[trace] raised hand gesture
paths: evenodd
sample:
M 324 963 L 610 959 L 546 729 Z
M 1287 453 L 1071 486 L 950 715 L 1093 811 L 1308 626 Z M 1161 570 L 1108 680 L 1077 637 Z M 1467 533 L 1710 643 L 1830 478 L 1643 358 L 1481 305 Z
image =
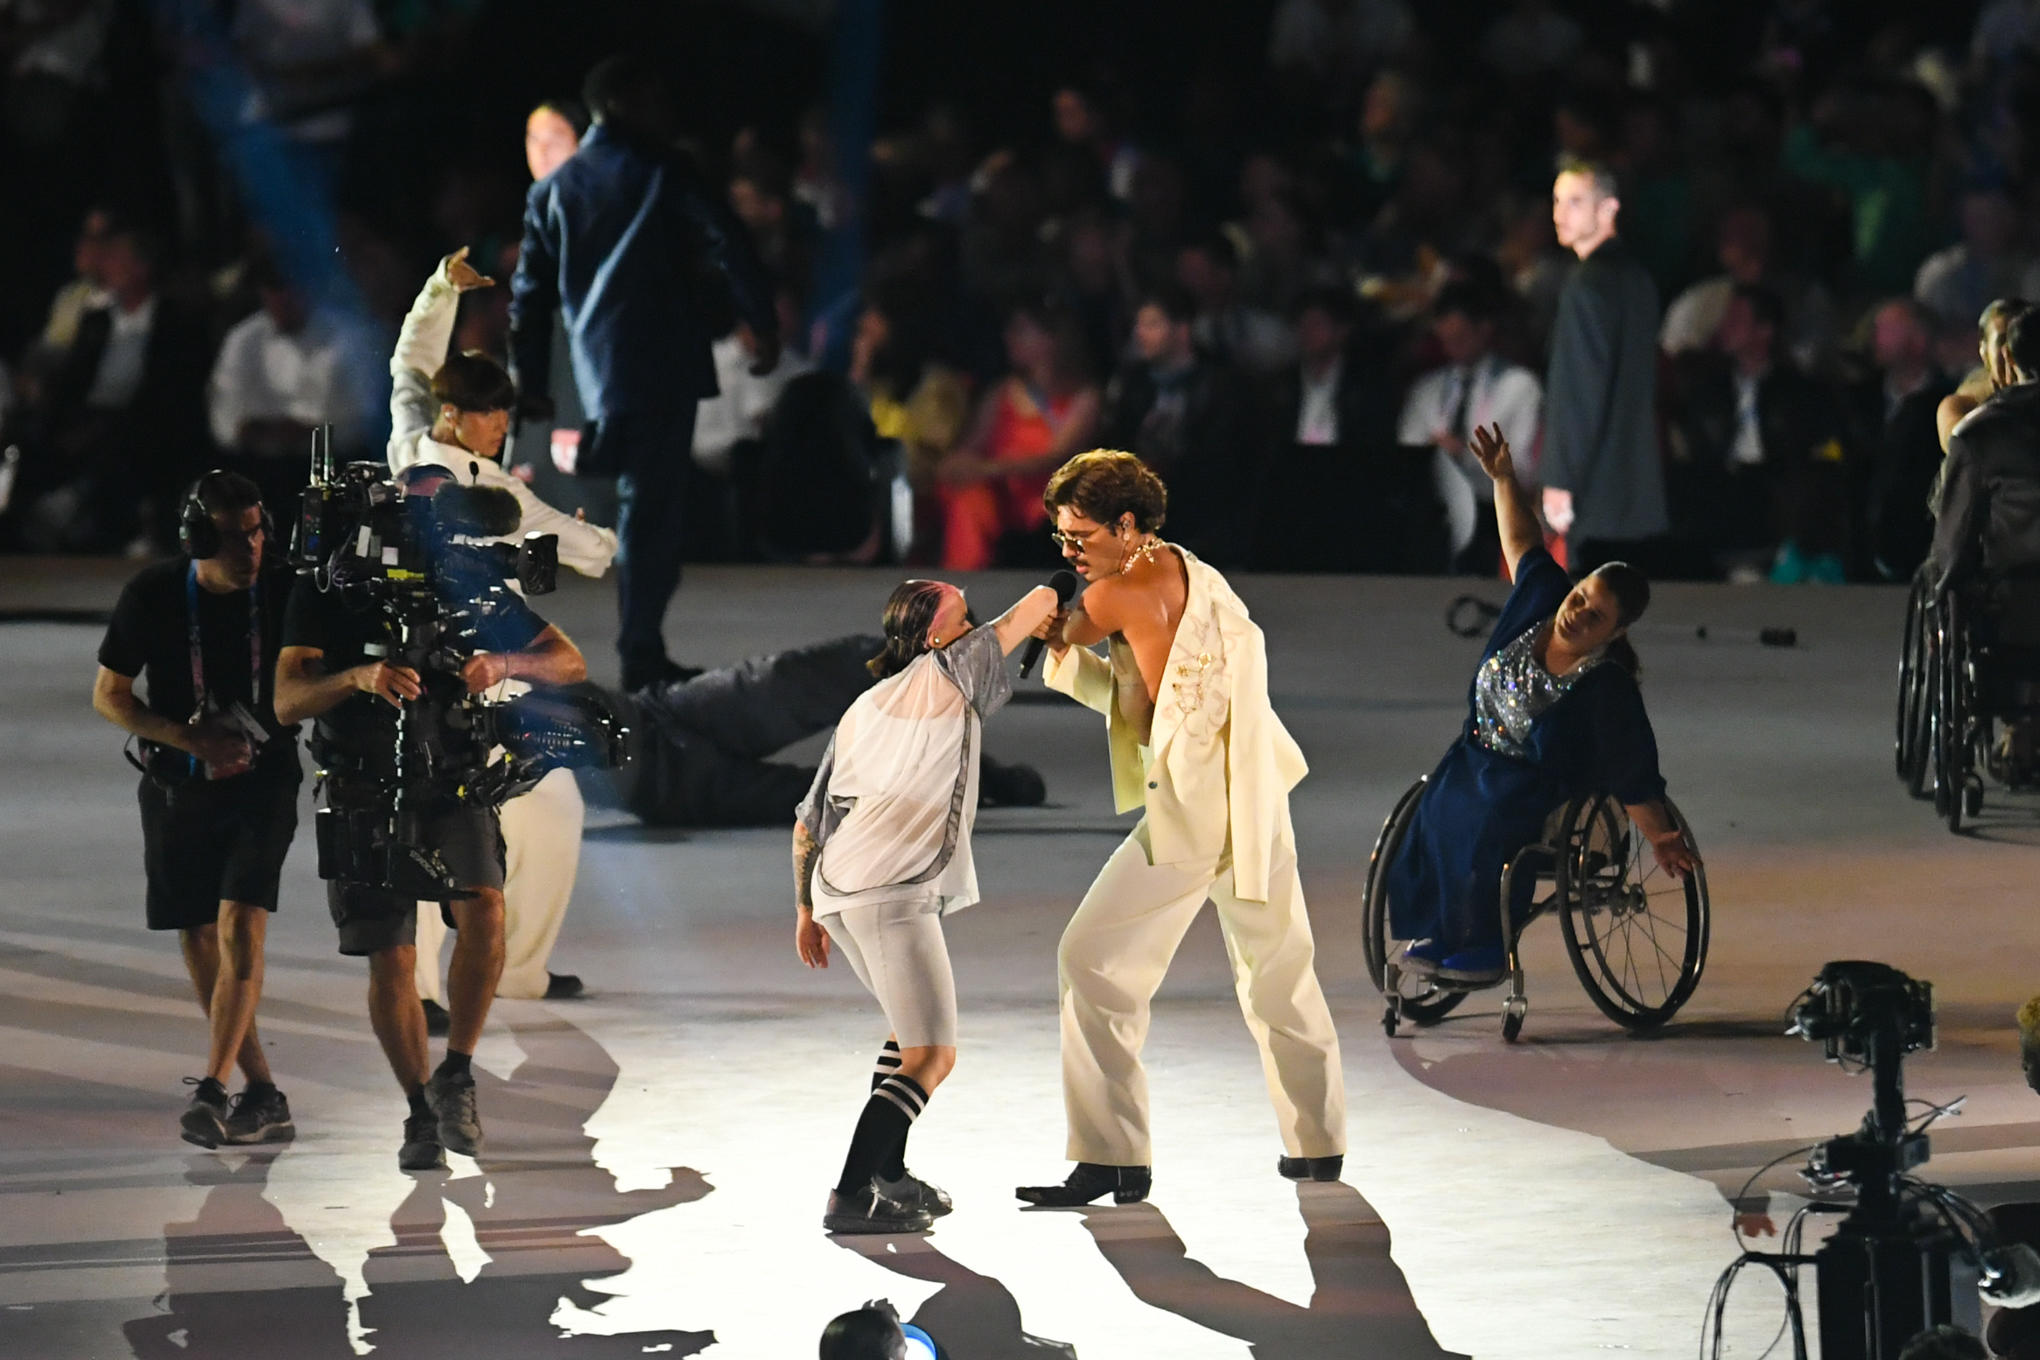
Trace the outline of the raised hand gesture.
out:
M 467 263 L 468 247 L 463 246 L 445 258 L 443 264 L 448 278 L 457 291 L 464 292 L 495 285 L 493 279 L 478 272 L 474 267 Z
M 1514 475 L 1512 454 L 1508 442 L 1502 435 L 1498 424 L 1477 427 L 1472 433 L 1470 449 L 1484 470 L 1494 481 L 1513 480 Z

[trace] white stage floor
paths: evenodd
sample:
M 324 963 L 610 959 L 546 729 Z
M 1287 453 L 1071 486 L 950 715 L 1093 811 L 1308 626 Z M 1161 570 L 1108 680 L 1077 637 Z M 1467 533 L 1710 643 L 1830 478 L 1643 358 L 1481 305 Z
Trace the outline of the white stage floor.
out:
M 1352 1145 L 1344 1184 L 1295 1187 L 1273 1175 L 1278 1139 L 1211 918 L 1200 920 L 1159 1000 L 1149 1053 L 1159 1145 L 1151 1205 L 1023 1213 L 1010 1188 L 1063 1174 L 1053 950 L 1063 920 L 1126 825 L 1111 815 L 1101 723 L 1064 703 L 1014 705 L 990 724 L 988 748 L 1043 768 L 1051 806 L 985 813 L 976 847 L 985 903 L 949 923 L 964 1017 L 961 1064 L 915 1132 L 913 1164 L 960 1204 L 929 1238 L 832 1241 L 818 1224 L 885 1023 L 845 968 L 813 976 L 793 959 L 785 831 L 654 833 L 598 816 L 554 966 L 588 979 L 587 1001 L 500 1004 L 478 1056 L 489 1156 L 428 1177 L 398 1172 L 394 1155 L 403 1108 L 365 1021 L 363 966 L 336 955 L 306 832 L 292 852 L 260 1023 L 300 1128 L 294 1145 L 207 1154 L 178 1141 L 175 1124 L 205 1039 L 172 939 L 144 931 L 133 776 L 88 701 L 97 627 L 51 622 L 0 628 L 0 1349 L 23 1357 L 806 1356 L 827 1317 L 886 1296 L 964 1359 L 1068 1354 L 1117 1357 L 1690 1357 L 1714 1278 L 1734 1256 L 1727 1196 L 1772 1157 L 1855 1126 L 1871 1092 L 1783 1033 L 1782 1010 L 1828 958 L 1877 958 L 1937 984 L 1942 1046 L 1908 1062 L 1911 1094 L 1970 1103 L 1938 1128 L 1926 1175 L 1996 1201 L 2040 1198 L 2040 1107 L 2020 1079 L 2012 1012 L 2040 983 L 2030 963 L 2039 825 L 2031 801 L 1995 798 L 1978 837 L 1952 838 L 1890 776 L 1899 592 L 1666 587 L 1638 639 L 1668 777 L 1707 854 L 1715 914 L 1712 961 L 1698 995 L 1660 1037 L 1625 1037 L 1587 1003 L 1549 923 L 1533 936 L 1526 1041 L 1505 1048 L 1492 992 L 1435 1029 L 1385 1040 L 1356 935 L 1365 855 L 1397 791 L 1432 764 L 1456 729 L 1476 645 L 1447 634 L 1442 611 L 1463 582 L 1246 578 L 1237 583 L 1268 631 L 1277 704 L 1314 765 L 1295 802 L 1303 871 L 1344 1049 Z M 693 570 L 672 614 L 681 657 L 702 665 L 874 625 L 891 577 L 845 572 Z M 0 608 L 109 605 L 124 567 L 0 561 Z M 576 581 L 544 607 L 613 675 L 608 589 Z M 1776 1286 L 1749 1276 L 1731 1308 L 1732 1355 L 1758 1355 L 1780 1318 Z M 1002 607 L 1024 581 L 988 576 L 972 587 L 981 612 Z M 1759 648 L 1755 627 L 1795 625 L 1797 648 Z M 1786 1164 L 1762 1183 L 1783 1196 L 1800 1187 Z

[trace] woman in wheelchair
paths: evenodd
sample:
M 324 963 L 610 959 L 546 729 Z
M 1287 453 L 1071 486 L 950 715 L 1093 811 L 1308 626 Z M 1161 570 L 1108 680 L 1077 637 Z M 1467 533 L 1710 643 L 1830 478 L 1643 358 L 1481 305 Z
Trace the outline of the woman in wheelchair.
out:
M 1471 683 L 1465 727 L 1427 781 L 1387 879 L 1392 938 L 1412 941 L 1398 961 L 1400 969 L 1467 987 L 1500 982 L 1505 964 L 1497 895 L 1505 867 L 1519 850 L 1539 841 L 1549 814 L 1572 797 L 1605 793 L 1622 802 L 1662 869 L 1683 879 L 1699 860 L 1665 805 L 1655 740 L 1637 684 L 1637 661 L 1625 632 L 1649 604 L 1649 583 L 1626 563 L 1609 563 L 1576 584 L 1548 553 L 1498 426 L 1474 431 L 1471 448 L 1494 482 L 1494 501 L 1505 559 L 1514 584 Z M 1528 910 L 1535 881 L 1527 873 L 1513 882 L 1511 910 L 1519 921 Z

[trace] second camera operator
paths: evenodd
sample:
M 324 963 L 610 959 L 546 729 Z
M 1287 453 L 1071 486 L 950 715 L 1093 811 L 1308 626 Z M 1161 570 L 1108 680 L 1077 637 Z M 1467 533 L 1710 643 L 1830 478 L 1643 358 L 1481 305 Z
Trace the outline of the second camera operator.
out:
M 410 1105 L 398 1164 L 407 1171 L 442 1167 L 444 1147 L 473 1156 L 483 1141 L 470 1064 L 504 961 L 504 854 L 496 805 L 432 784 L 426 776 L 400 767 L 415 744 L 400 727 L 400 716 L 434 722 L 446 730 L 430 739 L 455 744 L 467 734 L 443 718 L 460 710 L 447 699 L 450 685 L 478 695 L 512 678 L 548 685 L 571 685 L 585 678 L 585 661 L 575 644 L 508 591 L 467 617 L 457 678 L 393 661 L 403 649 L 386 612 L 330 579 L 301 575 L 286 610 L 275 689 L 277 715 L 288 723 L 316 717 L 314 749 L 325 775 L 325 816 L 352 838 L 374 819 L 347 817 L 351 809 L 386 809 L 387 791 L 395 787 L 403 843 L 384 846 L 393 861 L 413 844 L 436 855 L 443 888 L 442 917 L 458 932 L 449 975 L 450 1025 L 445 1059 L 434 1070 L 414 976 L 416 901 L 433 895 L 411 882 L 365 882 L 367 870 L 336 872 L 328 880 L 329 904 L 344 955 L 369 957 L 371 1023 Z M 405 497 L 432 496 L 451 482 L 445 468 L 420 467 L 405 479 Z M 446 767 L 486 760 L 485 738 L 469 737 L 478 750 L 455 752 Z M 449 580 L 433 587 L 465 594 L 471 587 Z M 416 797 L 414 822 L 404 821 L 404 799 Z M 362 844 L 337 846 L 341 855 L 362 853 Z

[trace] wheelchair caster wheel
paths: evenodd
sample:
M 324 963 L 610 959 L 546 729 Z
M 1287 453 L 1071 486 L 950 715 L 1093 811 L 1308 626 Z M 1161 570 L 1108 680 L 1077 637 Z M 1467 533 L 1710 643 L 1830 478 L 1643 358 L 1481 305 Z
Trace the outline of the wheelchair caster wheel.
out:
M 1395 1009 L 1392 1007 L 1385 1010 L 1381 1022 L 1385 1036 L 1391 1038 L 1396 1036 L 1399 1026 L 1399 1017 Z
M 1527 1009 L 1527 1004 L 1505 1003 L 1502 1025 L 1502 1033 L 1506 1042 L 1514 1043 L 1519 1039 Z

